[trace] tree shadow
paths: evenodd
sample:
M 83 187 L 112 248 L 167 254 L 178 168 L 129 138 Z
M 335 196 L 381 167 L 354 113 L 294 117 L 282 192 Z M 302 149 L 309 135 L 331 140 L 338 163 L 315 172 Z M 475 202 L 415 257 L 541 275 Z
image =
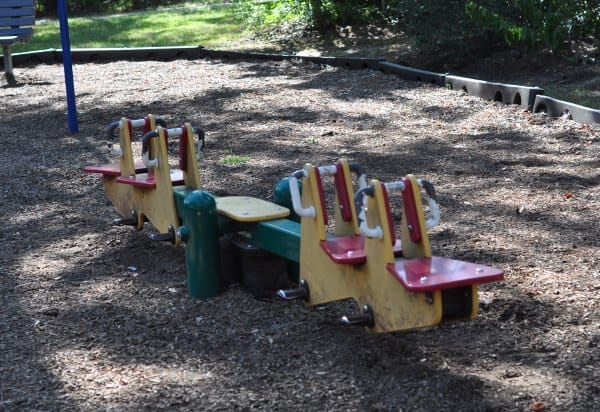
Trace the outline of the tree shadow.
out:
M 168 122 L 192 119 L 207 128 L 207 149 L 216 157 L 230 150 L 261 159 L 269 165 L 251 164 L 232 169 L 210 158 L 207 186 L 211 191 L 230 189 L 233 180 L 245 178 L 242 193 L 265 198 L 271 195 L 273 184 L 309 160 L 317 164 L 329 163 L 341 156 L 339 147 L 328 149 L 290 134 L 290 128 L 306 123 L 319 124 L 349 116 L 335 109 L 285 106 L 268 111 L 230 109 L 231 102 L 257 89 L 232 86 L 172 101 L 139 102 L 133 95 L 130 105 L 116 104 L 102 96 L 86 101 L 80 120 L 84 131 L 71 142 L 73 150 L 53 151 L 67 120 L 57 121 L 50 130 L 43 129 L 26 144 L 10 138 L 0 149 L 18 154 L 27 166 L 2 164 L 0 171 L 6 182 L 27 173 L 28 187 L 13 184 L 0 195 L 5 224 L 0 230 L 6 252 L 2 258 L 0 343 L 3 375 L 10 386 L 1 386 L 7 408 L 81 409 L 83 400 L 64 398 L 69 392 L 69 379 L 85 379 L 59 364 L 68 355 L 95 368 L 119 369 L 137 407 L 152 408 L 167 398 L 177 402 L 170 407 L 203 406 L 210 408 L 247 407 L 250 401 L 257 408 L 347 409 L 350 390 L 355 409 L 451 410 L 457 405 L 472 405 L 474 410 L 513 410 L 512 397 L 522 404 L 530 400 L 509 382 L 487 379 L 472 366 L 484 368 L 487 360 L 500 358 L 507 369 L 516 364 L 534 371 L 549 371 L 571 382 L 584 381 L 567 409 L 577 410 L 581 399 L 594 406 L 594 388 L 585 381 L 587 371 L 575 368 L 593 355 L 574 352 L 570 368 L 554 369 L 550 355 L 561 349 L 544 345 L 543 338 L 567 306 L 543 299 L 518 284 L 488 285 L 482 291 L 500 295 L 490 303 L 482 302 L 481 315 L 472 322 L 449 324 L 427 330 L 373 336 L 360 329 L 342 329 L 335 320 L 355 307 L 347 301 L 312 310 L 294 302 L 259 302 L 234 287 L 212 300 L 194 301 L 186 296 L 184 250 L 148 241 L 145 232 L 107 226 L 114 213 L 105 197 L 98 176 L 71 179 L 85 164 L 109 161 L 102 127 L 124 115 L 166 114 Z M 444 213 L 457 225 L 431 234 L 437 252 L 452 252 L 453 257 L 508 267 L 518 257 L 518 244 L 509 250 L 464 242 L 461 238 L 478 235 L 479 227 L 513 216 L 519 229 L 525 231 L 524 219 L 535 219 L 541 232 L 590 232 L 589 224 L 572 216 L 557 218 L 545 214 L 517 216 L 512 199 L 465 210 L 481 194 L 493 192 L 518 168 L 515 190 L 542 190 L 555 181 L 590 188 L 598 186 L 598 176 L 561 172 L 539 174 L 538 169 L 553 165 L 532 155 L 541 150 L 531 133 L 508 131 L 458 138 L 478 140 L 479 150 L 464 151 L 450 140 L 424 138 L 381 149 L 350 134 L 343 144 L 344 155 L 366 166 L 371 176 L 390 182 L 415 171 L 421 177 L 438 176 L 441 182 L 435 182 Z M 67 249 L 74 243 L 82 250 L 64 253 L 70 258 L 54 272 L 42 266 L 41 251 L 58 244 Z M 165 380 L 159 393 L 143 393 L 144 380 L 126 374 L 142 367 Z M 12 112 L 16 135 L 27 136 L 39 115 L 33 106 L 27 113 Z M 467 119 L 467 109 L 449 114 L 434 104 L 420 111 L 427 120 L 447 116 L 447 122 Z M 329 86 L 322 92 L 339 98 L 349 85 L 334 83 L 335 75 L 325 71 L 316 75 Z M 17 358 L 32 371 L 25 382 L 16 382 L 17 375 L 11 368 Z M 318 87 L 319 82 L 310 79 L 288 87 L 290 92 Z M 24 388 L 43 388 L 43 403 L 37 403 Z M 366 113 L 347 120 L 358 124 L 377 119 L 376 115 Z M 499 154 L 508 144 L 520 157 L 505 159 Z M 367 90 L 348 94 L 347 101 L 373 95 Z M 253 76 L 259 66 L 247 65 L 242 76 Z M 64 118 L 64 111 L 56 109 L 46 115 L 55 119 Z M 242 300 L 241 311 L 232 311 L 231 300 Z M 269 66 L 268 77 L 286 70 Z M 40 320 L 32 337 L 27 326 Z M 248 393 L 268 399 L 249 401 Z M 315 371 L 307 383 L 303 370 Z M 265 155 L 264 141 L 273 142 Z M 499 332 L 513 338 L 498 340 Z M 552 239 L 543 241 L 539 247 L 551 245 Z M 593 235 L 584 244 L 594 246 Z M 93 402 L 90 409 L 106 407 Z

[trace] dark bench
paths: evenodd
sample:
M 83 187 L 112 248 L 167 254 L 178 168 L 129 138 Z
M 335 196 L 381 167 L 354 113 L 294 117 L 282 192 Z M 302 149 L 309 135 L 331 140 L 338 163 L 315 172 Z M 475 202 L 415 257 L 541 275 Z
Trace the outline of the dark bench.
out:
M 32 37 L 35 18 L 34 0 L 2 0 L 0 3 L 0 43 L 2 46 L 3 54 L 4 70 L 8 80 L 14 80 L 11 50 L 11 45 L 17 43 L 25 43 Z

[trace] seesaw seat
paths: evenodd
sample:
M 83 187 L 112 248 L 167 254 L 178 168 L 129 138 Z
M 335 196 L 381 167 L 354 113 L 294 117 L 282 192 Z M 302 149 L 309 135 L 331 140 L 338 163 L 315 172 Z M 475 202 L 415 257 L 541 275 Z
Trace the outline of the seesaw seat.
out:
M 256 222 L 284 218 L 291 214 L 288 208 L 261 199 L 245 196 L 230 196 L 226 197 L 221 197 L 216 199 L 217 212 L 235 221 L 242 222 Z
M 473 263 L 434 256 L 429 258 L 418 258 L 412 259 L 396 258 L 394 263 L 387 264 L 388 271 L 409 291 L 414 292 L 431 292 L 438 290 L 495 281 L 503 279 L 503 271 L 495 268 Z
M 100 165 L 92 165 L 84 167 L 84 171 L 88 173 L 94 173 L 106 175 L 119 176 L 121 175 L 120 165 L 117 161 L 116 163 Z M 136 162 L 134 166 L 136 173 L 143 173 L 147 172 L 147 168 L 141 160 Z
M 361 264 L 366 262 L 365 241 L 364 236 L 360 235 L 347 236 L 335 237 L 320 241 L 320 246 L 330 258 L 330 259 L 336 263 L 345 264 Z M 393 250 L 395 256 L 401 256 L 402 252 L 400 239 L 396 239 Z
M 116 178 L 117 183 L 130 185 L 138 187 L 147 188 L 156 188 L 156 182 L 154 174 L 142 173 L 132 176 L 120 176 Z M 180 186 L 184 184 L 183 170 L 176 169 L 174 170 L 170 170 L 170 176 L 171 182 L 173 186 Z

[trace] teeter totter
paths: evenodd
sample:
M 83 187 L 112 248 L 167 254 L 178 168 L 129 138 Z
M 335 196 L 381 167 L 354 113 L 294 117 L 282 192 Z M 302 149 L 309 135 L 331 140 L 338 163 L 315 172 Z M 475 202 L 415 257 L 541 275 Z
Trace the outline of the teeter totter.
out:
M 328 170 L 308 165 L 302 170 L 294 173 L 290 178 L 294 210 L 301 218 L 300 269 L 300 283 L 298 288 L 278 291 L 281 297 L 288 299 L 302 299 L 310 306 L 346 299 L 354 299 L 361 307 L 360 315 L 342 317 L 342 324 L 365 326 L 370 332 L 389 332 L 431 326 L 447 320 L 471 319 L 476 315 L 478 307 L 477 289 L 480 284 L 503 279 L 503 271 L 491 267 L 447 258 L 432 256 L 427 230 L 439 222 L 439 209 L 433 187 L 430 183 L 410 175 L 398 182 L 384 183 L 374 180 L 359 189 L 355 196 L 356 208 L 352 208 L 353 228 L 339 237 L 327 238 L 324 227 L 327 221 L 320 175 Z M 400 194 L 403 203 L 400 239 L 396 239 L 389 198 L 393 194 Z M 420 192 L 424 188 L 432 218 L 426 220 Z M 302 198 L 295 190 L 297 178 L 302 178 Z
M 151 236 L 152 240 L 169 240 L 178 245 L 179 240 L 175 235 L 179 225 L 173 194 L 174 187 L 183 186 L 187 191 L 201 188 L 197 162 L 197 152 L 193 137 L 195 133 L 202 142 L 204 138 L 204 132 L 199 128 L 194 128 L 188 123 L 176 128 L 168 129 L 162 120 L 156 118 L 151 114 L 143 119 L 131 120 L 124 118 L 110 125 L 107 129 L 109 145 L 119 157 L 118 162 L 102 165 L 89 166 L 83 169 L 89 173 L 97 173 L 103 175 L 103 183 L 106 194 L 122 217 L 113 221 L 117 225 L 130 225 L 142 230 L 146 221 L 151 221 L 160 234 Z M 167 149 L 168 138 L 179 138 L 179 168 L 171 169 Z M 142 151 L 141 160 L 134 161 L 132 146 L 132 133 L 135 128 L 142 129 Z M 119 129 L 119 144 L 116 149 L 112 143 L 114 130 Z
M 215 296 L 222 290 L 219 256 L 219 217 L 242 225 L 289 216 L 289 209 L 280 205 L 247 196 L 235 196 L 216 198 L 206 191 L 201 190 L 198 163 L 199 152 L 193 138 L 194 134 L 198 136 L 199 143 L 204 144 L 204 131 L 187 123 L 177 128 L 167 128 L 160 120 L 149 114 L 145 119 L 131 120 L 125 118 L 108 126 L 109 146 L 112 146 L 113 132 L 119 129 L 119 148 L 112 151 L 119 156 L 118 162 L 84 167 L 85 172 L 102 174 L 104 188 L 108 198 L 122 217 L 114 220 L 115 225 L 130 225 L 141 231 L 148 221 L 160 233 L 151 235 L 150 239 L 156 241 L 168 241 L 175 245 L 185 243 L 189 294 L 194 297 L 203 298 Z M 167 145 L 170 138 L 179 138 L 179 168 L 170 167 Z M 132 133 L 133 129 L 142 129 L 142 160 L 134 161 L 132 145 Z
M 176 245 L 185 244 L 188 291 L 194 298 L 214 297 L 222 291 L 219 236 L 228 233 L 243 233 L 249 244 L 285 258 L 299 265 L 298 288 L 279 290 L 278 295 L 286 299 L 303 299 L 309 307 L 346 299 L 354 299 L 362 309 L 359 314 L 342 317 L 342 324 L 363 326 L 373 333 L 398 331 L 435 325 L 443 321 L 474 318 L 478 308 L 477 290 L 479 284 L 503 279 L 503 271 L 491 267 L 432 255 L 427 230 L 439 222 L 439 210 L 433 185 L 410 174 L 398 182 L 386 183 L 368 179 L 360 166 L 341 160 L 332 165 L 319 167 L 309 164 L 277 184 L 273 202 L 246 196 L 216 197 L 201 189 L 193 133 L 203 137 L 202 131 L 187 124 L 171 130 L 152 122 L 149 115 L 143 122 L 123 119 L 114 128 L 120 130 L 120 158 L 119 163 L 85 168 L 89 173 L 102 173 L 106 194 L 124 218 L 116 220 L 142 229 L 145 222 L 150 222 L 161 233 L 151 236 L 151 240 L 166 240 Z M 333 228 L 329 230 L 323 179 L 333 178 L 335 196 Z M 132 127 L 143 127 L 141 163 L 135 164 L 130 149 Z M 396 238 L 389 200 L 390 196 L 399 196 L 402 201 L 400 238 Z M 168 137 L 179 136 L 179 168 L 170 169 L 166 147 Z M 427 200 L 430 217 L 426 220 L 421 192 Z
M 112 123 L 106 128 L 107 144 L 113 155 L 118 156 L 118 161 L 109 164 L 91 165 L 84 168 L 84 172 L 102 174 L 104 189 L 109 199 L 113 200 L 113 204 L 120 214 L 125 215 L 129 214 L 132 210 L 131 196 L 128 196 L 131 192 L 130 188 L 125 186 L 116 184 L 117 177 L 122 176 L 132 176 L 138 173 L 147 172 L 147 167 L 143 164 L 142 159 L 135 161 L 132 149 L 132 144 L 134 131 L 139 131 L 143 134 L 155 129 L 159 125 L 166 127 L 165 122 L 160 119 L 156 119 L 152 114 L 142 119 L 131 120 L 123 117 L 120 121 Z M 114 133 L 118 130 L 119 134 L 119 142 L 115 145 L 114 138 Z

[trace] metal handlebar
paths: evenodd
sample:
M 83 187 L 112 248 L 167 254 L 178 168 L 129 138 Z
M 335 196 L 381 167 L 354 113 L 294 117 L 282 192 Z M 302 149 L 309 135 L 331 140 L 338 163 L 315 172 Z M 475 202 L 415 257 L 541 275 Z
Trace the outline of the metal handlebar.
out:
M 358 179 L 358 185 L 359 189 L 369 186 L 368 185 L 365 169 L 359 164 L 358 163 L 350 162 L 348 164 L 350 171 L 355 173 L 357 175 Z
M 142 140 L 142 156 L 143 162 L 146 167 L 154 167 L 158 166 L 158 159 L 149 160 L 150 139 L 155 138 L 159 136 L 159 132 L 157 130 L 153 130 L 143 135 Z
M 148 167 L 154 167 L 158 166 L 158 159 L 149 160 L 150 139 L 158 137 L 159 135 L 158 129 L 148 132 L 142 136 L 142 157 L 144 164 Z M 170 137 L 178 137 L 182 135 L 184 130 L 185 125 L 181 127 L 168 129 L 164 129 L 165 134 Z M 198 136 L 199 142 L 202 142 L 200 148 L 203 148 L 205 144 L 205 132 L 201 127 L 197 126 L 192 127 L 193 132 Z
M 305 217 L 316 217 L 316 212 L 314 207 L 312 206 L 305 208 L 302 207 L 301 198 L 298 186 L 298 179 L 309 176 L 306 169 L 301 169 L 296 171 L 289 176 L 289 187 L 292 203 L 293 208 L 295 212 L 298 216 Z
M 374 186 L 368 186 L 357 191 L 354 199 L 356 207 L 359 211 L 358 215 L 360 222 L 359 228 L 362 234 L 368 237 L 382 239 L 383 237 L 383 230 L 380 226 L 372 227 L 368 226 L 366 209 L 368 200 L 367 196 L 373 197 L 375 194 Z M 431 216 L 425 223 L 427 229 L 431 229 L 439 223 L 441 215 L 439 206 L 433 184 L 426 180 L 422 179 L 418 179 L 419 186 L 422 187 L 425 191 Z M 396 182 L 384 183 L 385 188 L 389 194 L 400 193 L 406 189 L 404 182 L 398 181 Z
M 106 129 L 107 145 L 112 150 L 114 154 L 118 156 L 122 156 L 122 150 L 114 150 L 115 130 L 120 128 L 121 124 L 121 120 L 110 124 Z M 130 120 L 132 128 L 138 128 L 146 126 L 147 118 L 139 119 Z M 167 127 L 166 123 L 162 118 L 154 118 L 156 124 L 165 128 Z
M 441 218 L 441 214 L 434 187 L 432 183 L 426 180 L 422 179 L 418 179 L 419 185 L 425 190 L 427 197 L 428 204 L 430 211 L 431 217 L 425 221 L 426 229 L 430 229 L 434 227 L 439 224 Z
M 375 187 L 371 185 L 358 190 L 355 195 L 354 202 L 355 200 L 355 205 L 358 211 L 359 229 L 364 236 L 372 238 L 382 239 L 384 234 L 381 226 L 371 227 L 368 225 L 366 209 L 367 209 L 368 197 L 373 197 L 375 194 Z
M 292 173 L 288 179 L 293 209 L 298 216 L 305 217 L 316 217 L 316 212 L 314 206 L 310 206 L 306 208 L 302 208 L 300 193 L 298 187 L 298 179 L 308 177 L 308 173 L 307 169 L 301 169 Z M 359 190 L 367 186 L 367 181 L 366 174 L 363 167 L 356 163 L 348 163 L 350 171 L 356 173 L 358 177 L 358 182 Z M 318 168 L 320 176 L 335 176 L 337 172 L 337 165 L 319 166 Z

